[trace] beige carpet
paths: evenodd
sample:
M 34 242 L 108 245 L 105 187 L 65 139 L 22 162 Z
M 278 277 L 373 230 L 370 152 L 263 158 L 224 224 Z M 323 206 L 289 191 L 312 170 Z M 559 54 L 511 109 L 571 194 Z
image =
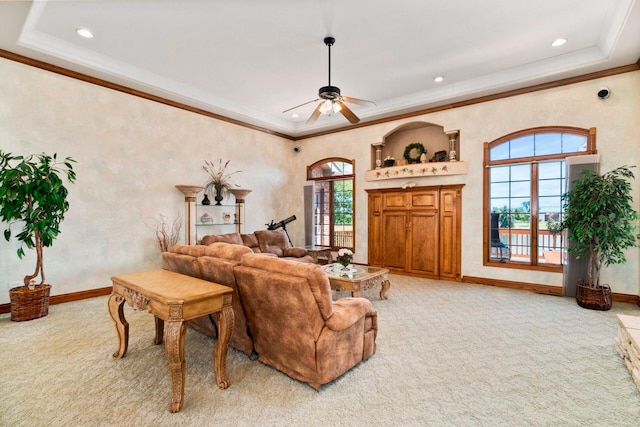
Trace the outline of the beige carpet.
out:
M 135 312 L 127 306 L 126 315 L 131 325 L 130 345 L 126 358 L 118 360 L 111 358 L 117 346 L 115 330 L 107 310 L 107 297 L 53 306 L 48 317 L 28 322 L 12 323 L 6 315 L 0 316 L 0 426 L 168 426 L 178 425 L 303 426 L 396 426 L 415 425 L 438 426 L 640 426 L 640 394 L 614 347 L 617 313 L 640 315 L 640 307 L 616 302 L 609 313 L 581 309 L 573 299 L 533 294 L 523 291 L 393 276 L 389 299 L 381 302 L 375 290 L 365 292 L 379 313 L 378 352 L 369 360 L 317 391 L 231 349 L 228 358 L 228 372 L 232 385 L 228 390 L 218 390 L 212 368 L 215 341 L 189 329 L 185 349 L 187 363 L 185 403 L 181 413 L 169 413 L 170 380 L 163 346 L 153 346 L 153 317 L 145 312 Z

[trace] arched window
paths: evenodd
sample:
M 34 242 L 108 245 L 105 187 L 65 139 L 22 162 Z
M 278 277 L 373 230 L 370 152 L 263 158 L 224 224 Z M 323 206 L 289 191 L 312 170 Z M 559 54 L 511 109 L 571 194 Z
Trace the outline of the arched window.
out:
M 355 161 L 341 158 L 328 158 L 319 161 L 307 167 L 307 179 L 314 182 L 313 221 L 313 245 L 330 247 L 335 250 L 342 248 L 348 248 L 355 252 L 355 238 L 354 234 L 355 226 L 355 211 L 354 198 L 355 184 L 354 177 Z
M 567 189 L 565 157 L 596 153 L 595 128 L 587 129 L 568 127 L 540 127 L 516 132 L 484 144 L 484 230 L 483 237 L 484 265 L 558 271 L 562 271 L 562 263 L 566 256 L 566 235 L 556 227 L 563 219 L 562 196 Z

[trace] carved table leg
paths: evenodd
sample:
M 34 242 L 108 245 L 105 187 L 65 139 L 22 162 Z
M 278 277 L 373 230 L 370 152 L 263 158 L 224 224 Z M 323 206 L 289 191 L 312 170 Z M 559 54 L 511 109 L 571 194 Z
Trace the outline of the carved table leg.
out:
M 352 297 L 361 297 L 361 293 L 362 285 L 360 282 L 354 282 L 356 283 L 351 283 L 351 293 Z M 367 289 L 366 286 L 365 289 Z
M 381 284 L 380 298 L 384 300 L 388 299 L 388 297 L 386 295 L 387 290 L 390 288 L 390 281 L 388 280 L 383 280 Z
M 218 342 L 215 349 L 215 367 L 216 381 L 220 389 L 225 389 L 231 385 L 226 373 L 226 362 L 229 343 L 232 333 L 234 327 L 235 319 L 233 311 L 231 307 L 224 307 L 222 311 L 214 314 L 218 325 Z
M 125 318 L 123 308 L 125 300 L 122 296 L 115 293 L 112 293 L 108 301 L 109 312 L 115 324 L 119 342 L 118 350 L 112 354 L 114 358 L 121 358 L 125 356 L 128 347 L 129 331 L 129 325 Z
M 155 322 L 155 333 L 154 344 L 157 345 L 161 344 L 163 342 L 164 328 L 164 321 L 160 318 L 156 316 L 154 316 Z
M 174 413 L 179 411 L 183 405 L 184 397 L 185 364 L 184 353 L 184 339 L 186 327 L 186 322 L 180 320 L 167 322 L 166 329 L 165 344 L 172 384 L 172 401 L 170 407 L 170 412 Z

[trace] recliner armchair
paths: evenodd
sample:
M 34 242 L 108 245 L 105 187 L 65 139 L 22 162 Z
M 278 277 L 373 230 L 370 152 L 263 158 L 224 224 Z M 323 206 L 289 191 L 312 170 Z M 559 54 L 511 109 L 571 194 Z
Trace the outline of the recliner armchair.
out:
M 259 360 L 283 372 L 293 378 L 307 383 L 315 389 L 333 380 L 376 352 L 377 314 L 369 300 L 362 298 L 343 298 L 333 302 L 328 278 L 319 265 L 298 262 L 256 254 L 247 254 L 242 257 L 240 265 L 235 267 L 236 281 Z

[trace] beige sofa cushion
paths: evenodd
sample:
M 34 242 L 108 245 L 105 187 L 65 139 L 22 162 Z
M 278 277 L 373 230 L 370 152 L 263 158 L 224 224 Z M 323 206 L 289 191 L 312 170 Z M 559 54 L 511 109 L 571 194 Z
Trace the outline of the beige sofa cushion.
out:
M 250 233 L 252 234 L 241 234 L 241 237 L 245 246 L 249 247 L 252 251 L 257 253 L 261 252 L 260 250 L 258 241 L 254 233 Z
M 232 244 L 222 242 L 218 242 L 207 245 L 203 255 L 214 257 L 227 259 L 236 261 L 240 261 L 243 255 L 247 253 L 252 253 L 252 250 L 248 247 L 241 244 Z
M 318 264 L 308 263 L 301 263 L 296 261 L 274 257 L 266 257 L 262 254 L 251 254 L 242 257 L 242 265 L 255 268 L 274 273 L 282 273 L 288 276 L 293 276 L 306 279 L 309 283 L 309 287 L 314 297 L 316 303 L 324 320 L 328 319 L 332 313 L 332 297 L 330 285 L 327 275 Z
M 188 255 L 170 252 L 162 252 L 163 268 L 170 271 L 186 275 L 197 278 L 202 278 L 196 261 L 197 257 Z
M 254 232 L 258 242 L 261 253 L 272 253 L 280 257 L 284 257 L 284 248 L 289 247 L 287 236 L 283 230 L 258 230 Z
M 169 247 L 169 252 L 181 254 L 188 255 L 196 257 L 204 255 L 206 246 L 202 245 L 189 245 L 177 244 Z
M 244 244 L 242 239 L 239 233 L 235 232 L 232 233 L 216 235 L 207 235 L 202 238 L 201 244 L 207 246 L 212 243 L 221 242 L 242 245 Z

